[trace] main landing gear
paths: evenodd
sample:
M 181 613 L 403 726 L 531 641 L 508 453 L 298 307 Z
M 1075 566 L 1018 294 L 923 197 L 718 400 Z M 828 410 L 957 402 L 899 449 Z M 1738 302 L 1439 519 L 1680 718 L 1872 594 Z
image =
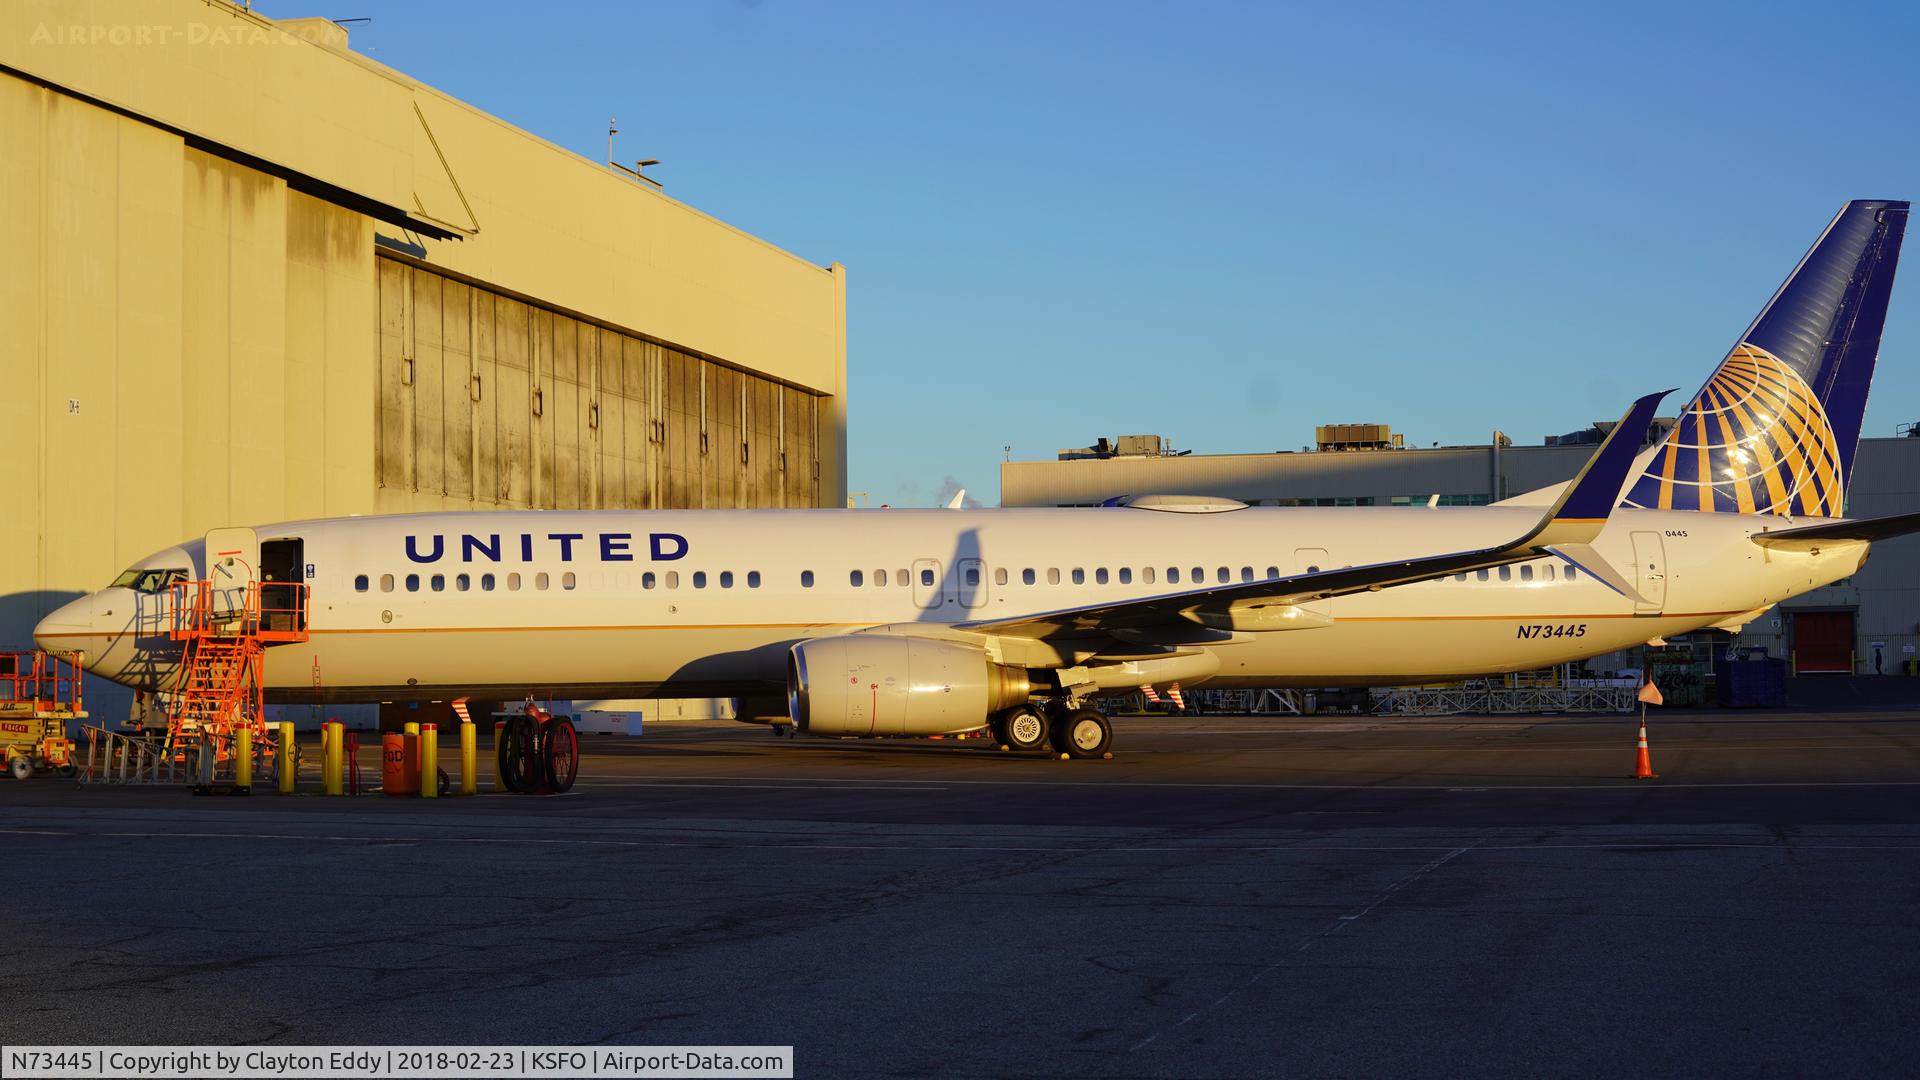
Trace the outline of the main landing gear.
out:
M 1056 753 L 1075 759 L 1093 759 L 1109 757 L 1112 740 L 1111 722 L 1103 713 L 1091 708 L 1076 708 L 1063 704 L 1048 707 L 1044 714 L 1034 706 L 1019 706 L 1000 712 L 990 719 L 990 729 L 997 742 L 1007 750 L 1029 752 L 1050 748 Z

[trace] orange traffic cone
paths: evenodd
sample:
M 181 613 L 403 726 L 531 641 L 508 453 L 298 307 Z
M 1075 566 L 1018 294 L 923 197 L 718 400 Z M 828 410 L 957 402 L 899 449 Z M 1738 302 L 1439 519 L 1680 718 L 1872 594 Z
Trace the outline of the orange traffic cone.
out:
M 1636 769 L 1634 779 L 1653 779 L 1659 776 L 1652 771 L 1644 714 L 1639 729 Z

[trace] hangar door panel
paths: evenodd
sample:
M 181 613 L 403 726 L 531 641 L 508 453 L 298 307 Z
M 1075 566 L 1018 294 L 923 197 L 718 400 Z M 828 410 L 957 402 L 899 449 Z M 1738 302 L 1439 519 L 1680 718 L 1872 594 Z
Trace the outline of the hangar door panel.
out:
M 378 266 L 374 473 L 387 507 L 420 510 L 467 507 L 552 508 L 655 508 L 807 506 L 817 505 L 820 397 L 754 374 L 574 316 L 522 302 L 397 258 L 380 257 Z

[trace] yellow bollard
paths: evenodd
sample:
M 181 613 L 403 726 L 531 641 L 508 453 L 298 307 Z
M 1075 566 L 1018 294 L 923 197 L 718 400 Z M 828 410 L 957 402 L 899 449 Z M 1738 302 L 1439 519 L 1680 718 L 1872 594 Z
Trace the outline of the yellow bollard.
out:
M 296 790 L 297 770 L 293 722 L 283 722 L 278 723 L 277 789 L 281 794 L 291 794 Z
M 437 724 L 420 724 L 419 746 L 420 770 L 420 797 L 431 798 L 437 797 L 438 791 L 437 742 Z
M 328 721 L 323 726 L 323 790 L 326 795 L 343 795 L 344 735 L 344 724 L 338 721 Z
M 421 734 L 421 724 L 417 722 L 406 722 L 403 726 L 403 730 L 405 734 L 417 736 Z
M 492 756 L 494 765 L 494 783 L 496 792 L 503 792 L 508 790 L 501 770 L 501 756 L 499 751 L 504 734 L 505 721 L 496 721 L 494 725 L 494 744 L 495 752 Z
M 460 794 L 468 796 L 477 794 L 477 735 L 475 725 L 470 721 L 461 723 L 460 728 L 461 778 Z
M 236 787 L 243 791 L 251 788 L 253 760 L 252 753 L 252 732 L 250 728 L 242 726 L 235 731 L 235 773 Z

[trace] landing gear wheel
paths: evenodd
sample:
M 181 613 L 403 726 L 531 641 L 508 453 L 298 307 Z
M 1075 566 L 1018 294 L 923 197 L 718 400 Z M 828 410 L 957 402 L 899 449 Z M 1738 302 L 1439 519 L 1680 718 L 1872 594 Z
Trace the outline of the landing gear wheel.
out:
M 23 780 L 31 776 L 33 769 L 31 762 L 26 757 L 13 757 L 7 766 L 13 778 Z
M 998 722 L 1003 735 L 1001 742 L 1014 751 L 1032 751 L 1042 749 L 1046 743 L 1049 727 L 1039 712 L 1030 707 L 1021 706 L 1004 712 Z
M 578 759 L 577 733 L 570 721 L 564 718 L 556 718 L 548 724 L 542 743 L 547 782 L 554 793 L 563 793 L 571 788 L 577 775 Z
M 1079 709 L 1066 712 L 1055 720 L 1052 733 L 1052 744 L 1055 751 L 1077 759 L 1096 759 L 1104 756 L 1111 744 L 1112 735 L 1110 722 L 1104 714 L 1092 709 Z

